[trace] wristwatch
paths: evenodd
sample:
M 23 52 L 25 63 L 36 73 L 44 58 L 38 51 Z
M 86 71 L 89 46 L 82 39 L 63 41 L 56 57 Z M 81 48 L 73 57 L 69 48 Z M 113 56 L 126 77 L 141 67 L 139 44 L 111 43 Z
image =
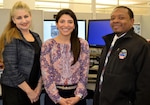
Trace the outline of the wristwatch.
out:
M 83 98 L 83 95 L 81 94 L 76 95 L 81 99 Z

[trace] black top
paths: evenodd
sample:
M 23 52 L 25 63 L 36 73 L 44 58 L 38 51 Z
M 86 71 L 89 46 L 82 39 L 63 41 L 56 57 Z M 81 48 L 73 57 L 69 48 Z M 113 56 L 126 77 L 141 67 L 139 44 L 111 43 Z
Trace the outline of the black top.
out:
M 30 87 L 34 89 L 36 86 L 38 82 L 40 74 L 41 74 L 40 69 L 40 59 L 39 61 L 40 57 L 40 47 L 36 39 L 35 40 L 34 42 L 28 42 L 34 47 L 35 51 L 34 58 L 33 66 L 31 71 L 29 81 L 29 85 L 32 86 Z

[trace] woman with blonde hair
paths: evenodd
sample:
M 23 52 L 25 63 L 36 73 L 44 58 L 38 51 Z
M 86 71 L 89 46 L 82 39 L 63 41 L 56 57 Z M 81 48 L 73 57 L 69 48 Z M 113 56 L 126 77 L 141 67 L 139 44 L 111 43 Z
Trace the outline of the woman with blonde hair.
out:
M 31 22 L 31 12 L 29 7 L 24 3 L 20 1 L 19 1 L 14 4 L 14 5 L 10 12 L 10 20 L 8 24 L 4 30 L 0 38 L 0 58 L 3 62 L 5 67 L 1 78 L 2 89 L 2 93 L 3 105 L 40 105 L 39 98 L 41 92 L 42 84 L 40 69 L 40 65 L 39 61 L 41 46 L 41 40 L 38 34 L 30 30 Z

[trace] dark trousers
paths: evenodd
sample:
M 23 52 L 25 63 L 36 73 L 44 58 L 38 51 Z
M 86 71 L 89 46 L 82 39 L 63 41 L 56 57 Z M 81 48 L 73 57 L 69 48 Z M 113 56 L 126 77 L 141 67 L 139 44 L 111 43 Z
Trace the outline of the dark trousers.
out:
M 5 85 L 2 85 L 2 95 L 3 105 L 40 105 L 40 100 L 32 104 L 29 99 L 25 92 L 23 91 L 19 88 L 10 87 Z
M 66 98 L 73 97 L 74 95 L 74 91 L 76 90 L 63 90 L 59 89 L 59 93 L 61 97 Z M 45 95 L 45 104 L 43 105 L 61 105 L 59 104 L 55 104 L 49 97 L 47 93 Z M 86 99 L 84 99 L 80 100 L 77 104 L 74 105 L 86 105 Z

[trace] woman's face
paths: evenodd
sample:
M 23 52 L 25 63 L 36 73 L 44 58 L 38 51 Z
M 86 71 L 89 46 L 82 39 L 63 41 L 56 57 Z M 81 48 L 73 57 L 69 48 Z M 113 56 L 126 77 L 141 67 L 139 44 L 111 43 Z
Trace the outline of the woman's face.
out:
M 71 36 L 71 34 L 75 27 L 73 18 L 69 15 L 65 14 L 63 14 L 59 19 L 57 24 L 56 22 L 57 27 L 59 31 L 59 34 L 65 36 Z
M 22 31 L 28 31 L 30 27 L 31 23 L 31 16 L 27 10 L 23 9 L 17 9 L 16 11 L 15 9 L 14 15 L 12 19 L 13 21 L 16 25 L 16 27 Z

